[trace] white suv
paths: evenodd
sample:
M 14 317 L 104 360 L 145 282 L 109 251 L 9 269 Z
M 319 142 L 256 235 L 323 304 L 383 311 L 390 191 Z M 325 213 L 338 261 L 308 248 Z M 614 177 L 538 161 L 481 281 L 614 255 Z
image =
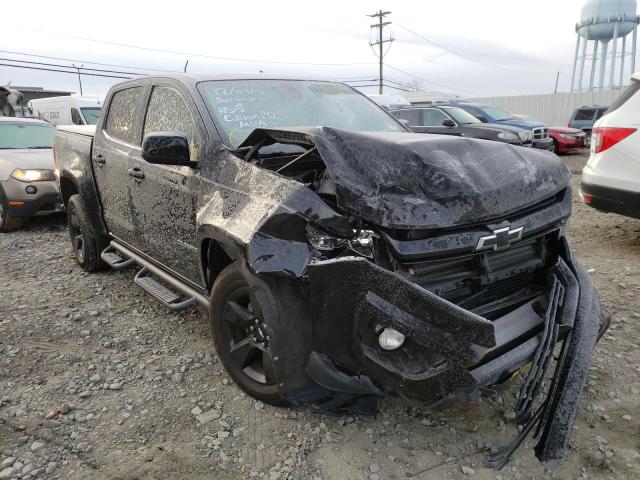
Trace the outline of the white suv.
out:
M 632 83 L 611 106 L 603 117 L 593 127 L 590 159 L 582 172 L 581 195 L 585 203 L 600 210 L 617 213 L 631 217 L 640 218 L 640 72 L 632 74 Z

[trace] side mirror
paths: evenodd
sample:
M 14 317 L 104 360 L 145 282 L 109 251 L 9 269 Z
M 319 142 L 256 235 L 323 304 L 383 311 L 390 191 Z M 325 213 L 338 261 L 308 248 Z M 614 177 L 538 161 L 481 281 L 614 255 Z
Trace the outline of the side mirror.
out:
M 410 123 L 407 119 L 401 118 L 395 118 L 406 127 L 410 127 Z
M 486 123 L 487 121 L 485 117 L 483 115 L 479 114 L 475 114 L 474 116 L 479 120 L 482 122 Z
M 144 136 L 142 146 L 142 158 L 146 161 L 153 164 L 158 164 L 184 166 L 192 166 L 196 163 L 190 160 L 190 155 L 188 139 L 185 134 L 178 132 L 153 132 Z
M 455 127 L 456 125 L 454 121 L 450 119 L 445 119 L 442 123 L 443 126 L 448 127 Z

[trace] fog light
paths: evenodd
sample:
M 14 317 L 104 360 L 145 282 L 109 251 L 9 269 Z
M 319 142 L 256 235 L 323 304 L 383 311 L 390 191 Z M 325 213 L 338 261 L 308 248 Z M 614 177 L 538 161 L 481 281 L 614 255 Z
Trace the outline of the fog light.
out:
M 387 350 L 394 350 L 400 348 L 403 344 L 405 340 L 405 336 L 400 332 L 392 328 L 385 328 L 379 336 L 379 344 L 382 349 Z
M 26 187 L 25 190 L 27 194 L 35 194 L 37 193 L 37 189 L 35 186 L 31 185 L 30 185 Z

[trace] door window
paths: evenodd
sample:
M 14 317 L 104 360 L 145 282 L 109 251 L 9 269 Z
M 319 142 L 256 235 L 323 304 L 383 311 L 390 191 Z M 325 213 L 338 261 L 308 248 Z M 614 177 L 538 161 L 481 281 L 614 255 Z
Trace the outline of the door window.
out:
M 83 123 L 80 113 L 77 108 L 71 108 L 71 119 L 73 124 L 78 125 L 82 125 Z
M 135 87 L 117 91 L 113 96 L 109 108 L 106 125 L 106 132 L 111 136 L 130 144 L 139 145 L 139 138 L 136 138 L 135 129 L 137 123 L 137 112 L 138 102 L 142 91 L 142 87 Z
M 445 120 L 450 118 L 439 110 L 435 109 L 425 109 L 424 112 L 424 122 L 425 126 L 438 127 L 442 127 L 444 119 Z
M 395 117 L 404 120 L 408 121 L 409 126 L 421 126 L 421 122 L 419 121 L 420 117 L 420 110 L 416 109 L 407 109 L 405 110 L 401 110 L 392 112 Z
M 176 90 L 170 87 L 162 86 L 158 86 L 153 89 L 148 106 L 144 126 L 144 135 L 154 132 L 169 131 L 182 133 L 186 135 L 189 142 L 190 156 L 191 160 L 197 160 L 200 147 L 200 138 L 197 127 L 190 110 L 181 94 Z

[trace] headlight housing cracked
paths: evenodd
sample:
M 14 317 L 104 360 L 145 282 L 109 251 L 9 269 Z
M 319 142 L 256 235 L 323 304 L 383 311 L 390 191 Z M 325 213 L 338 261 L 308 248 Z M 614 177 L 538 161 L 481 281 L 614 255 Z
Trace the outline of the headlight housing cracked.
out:
M 374 254 L 374 239 L 377 235 L 371 230 L 354 230 L 355 236 L 349 239 L 336 237 L 314 228 L 310 226 L 307 230 L 307 240 L 309 244 L 312 256 L 315 260 L 324 260 L 337 257 L 343 254 L 354 254 L 368 258 L 373 258 Z
M 28 183 L 32 182 L 45 181 L 55 181 L 56 179 L 54 170 L 40 169 L 14 169 L 10 176 L 19 181 Z

